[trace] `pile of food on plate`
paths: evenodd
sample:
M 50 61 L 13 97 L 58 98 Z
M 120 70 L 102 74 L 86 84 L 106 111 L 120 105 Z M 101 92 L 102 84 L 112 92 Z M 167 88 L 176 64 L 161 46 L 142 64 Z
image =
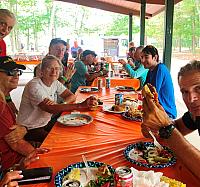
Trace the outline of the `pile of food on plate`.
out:
M 117 105 L 113 105 L 111 109 L 112 111 L 123 112 L 126 110 L 126 104 L 122 103 L 124 104 Z
M 119 105 L 113 105 L 111 109 L 112 111 L 123 112 L 124 112 L 130 108 L 133 110 L 133 109 L 137 109 L 138 107 L 138 100 L 129 96 L 125 97 L 124 96 L 123 102 Z
M 101 167 L 97 168 L 90 168 L 93 170 L 92 173 L 93 175 L 89 181 L 88 180 L 85 168 L 73 168 L 72 171 L 63 178 L 62 185 L 64 184 L 65 187 L 66 182 L 73 182 L 76 184 L 80 183 L 83 187 L 113 187 L 114 185 L 114 177 L 110 170 L 108 169 L 107 165 L 102 165 Z
M 142 117 L 143 113 L 142 110 L 138 109 L 139 108 L 129 107 L 127 111 L 125 112 L 125 116 L 130 119 L 136 119 L 134 118 L 141 119 L 142 121 Z
M 139 142 L 136 148 L 131 151 L 130 150 L 129 157 L 132 159 L 142 163 L 155 165 L 160 164 L 168 163 L 173 157 L 173 155 L 166 150 L 165 149 L 161 150 L 159 150 L 156 146 L 154 147 L 148 146 L 150 147 L 146 147 L 143 142 Z

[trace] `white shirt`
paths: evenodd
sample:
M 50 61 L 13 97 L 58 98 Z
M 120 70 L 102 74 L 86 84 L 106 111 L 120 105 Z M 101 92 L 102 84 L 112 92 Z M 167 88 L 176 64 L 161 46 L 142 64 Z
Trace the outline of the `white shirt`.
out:
M 57 96 L 62 94 L 66 89 L 63 84 L 58 81 L 57 80 L 53 82 L 51 86 L 49 87 L 44 84 L 40 78 L 35 78 L 28 82 L 24 89 L 23 96 L 22 94 L 22 99 L 19 110 L 19 113 L 17 117 L 17 121 L 21 124 L 25 126 L 30 130 L 35 128 L 44 127 L 50 121 L 52 114 L 42 110 L 38 107 L 38 104 L 42 102 L 45 98 L 49 98 L 51 100 L 56 102 L 57 100 Z

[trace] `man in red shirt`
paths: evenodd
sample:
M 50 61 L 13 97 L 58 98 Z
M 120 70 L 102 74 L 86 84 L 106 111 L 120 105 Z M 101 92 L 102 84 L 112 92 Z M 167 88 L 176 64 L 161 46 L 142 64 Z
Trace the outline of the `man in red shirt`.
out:
M 27 157 L 31 154 L 33 155 L 37 155 L 37 153 L 43 153 L 49 150 L 44 149 L 36 149 L 30 144 L 24 140 L 24 136 L 26 133 L 26 129 L 16 122 L 14 113 L 6 102 L 4 96 L 9 94 L 13 89 L 17 88 L 19 77 L 22 73 L 22 69 L 26 69 L 24 65 L 16 64 L 10 57 L 6 56 L 4 57 L 0 57 L 0 130 L 0 151 L 2 154 L 2 166 L 3 170 L 7 169 L 20 161 L 25 157 Z
M 6 56 L 6 45 L 3 39 L 5 37 L 10 33 L 14 26 L 16 22 L 16 19 L 13 13 L 6 9 L 0 9 L 0 56 Z

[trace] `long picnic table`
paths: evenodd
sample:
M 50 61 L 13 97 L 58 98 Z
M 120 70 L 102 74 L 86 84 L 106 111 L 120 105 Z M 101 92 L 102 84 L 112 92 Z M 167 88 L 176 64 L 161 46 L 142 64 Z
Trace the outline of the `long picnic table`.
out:
M 119 114 L 108 113 L 102 110 L 100 106 L 96 111 L 85 111 L 80 113 L 91 115 L 93 117 L 93 121 L 89 124 L 82 126 L 74 127 L 66 126 L 56 123 L 43 143 L 41 147 L 49 148 L 51 152 L 41 155 L 39 160 L 31 164 L 31 168 L 40 167 L 46 167 L 48 166 L 53 167 L 53 177 L 50 183 L 36 184 L 27 186 L 34 187 L 54 187 L 54 176 L 62 169 L 73 163 L 81 162 L 83 154 L 91 161 L 103 162 L 112 166 L 115 168 L 119 166 L 123 166 L 134 167 L 139 170 L 150 170 L 146 168 L 137 166 L 126 160 L 123 154 L 124 149 L 130 144 L 140 141 L 152 141 L 152 140 L 144 138 L 141 132 L 141 122 L 138 122 L 126 120 Z M 167 168 L 158 169 L 154 169 L 154 171 L 159 171 L 164 173 L 164 175 L 181 181 L 187 185 L 187 187 L 196 187 L 200 186 L 200 182 L 198 180 L 184 164 L 177 157 L 177 163 L 174 165 Z M 107 89 L 103 88 L 100 92 L 93 93 L 102 100 L 104 105 L 114 104 L 115 93 L 120 93 L 114 88 Z M 92 93 L 81 93 L 79 88 L 76 93 L 77 101 L 81 101 L 88 97 Z M 125 95 L 130 95 L 136 99 L 138 95 L 134 92 L 127 93 L 126 91 Z M 65 112 L 62 115 L 70 113 Z

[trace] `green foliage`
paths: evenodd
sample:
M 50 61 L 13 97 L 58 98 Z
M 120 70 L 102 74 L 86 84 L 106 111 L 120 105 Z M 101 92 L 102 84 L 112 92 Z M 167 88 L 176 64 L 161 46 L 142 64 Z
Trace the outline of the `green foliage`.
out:
M 108 28 L 105 34 L 105 35 L 110 36 L 119 36 L 123 34 L 128 36 L 129 19 L 129 16 L 125 15 L 117 15 L 114 19 L 110 26 Z M 134 16 L 133 18 L 133 23 L 132 27 L 133 33 L 138 33 L 139 31 L 139 26 L 136 26 L 134 20 Z
M 97 11 L 90 8 L 67 3 L 50 0 L 8 0 L 0 3 L 0 8 L 7 8 L 13 12 L 16 15 L 18 23 L 15 27 L 14 32 L 12 32 L 10 36 L 12 45 L 17 49 L 21 38 L 27 38 L 27 45 L 29 46 L 31 42 L 37 43 L 39 38 L 50 33 L 52 37 L 62 37 L 62 36 L 57 36 L 57 33 L 63 32 L 63 37 L 64 39 L 69 35 L 77 38 L 85 35 L 89 35 L 94 33 L 99 34 L 103 34 L 109 36 L 117 36 L 124 35 L 128 36 L 128 30 L 129 16 L 117 14 L 112 14 L 112 21 L 107 24 L 98 23 L 98 19 L 94 25 L 87 22 Z M 199 0 L 184 0 L 175 5 L 174 14 L 173 43 L 173 48 L 188 48 L 195 52 L 195 48 L 199 47 L 200 35 L 200 5 Z M 146 37 L 147 43 L 152 43 L 158 47 L 162 47 L 164 38 L 164 11 L 158 15 L 146 21 Z M 139 33 L 138 17 L 133 17 L 133 34 Z

